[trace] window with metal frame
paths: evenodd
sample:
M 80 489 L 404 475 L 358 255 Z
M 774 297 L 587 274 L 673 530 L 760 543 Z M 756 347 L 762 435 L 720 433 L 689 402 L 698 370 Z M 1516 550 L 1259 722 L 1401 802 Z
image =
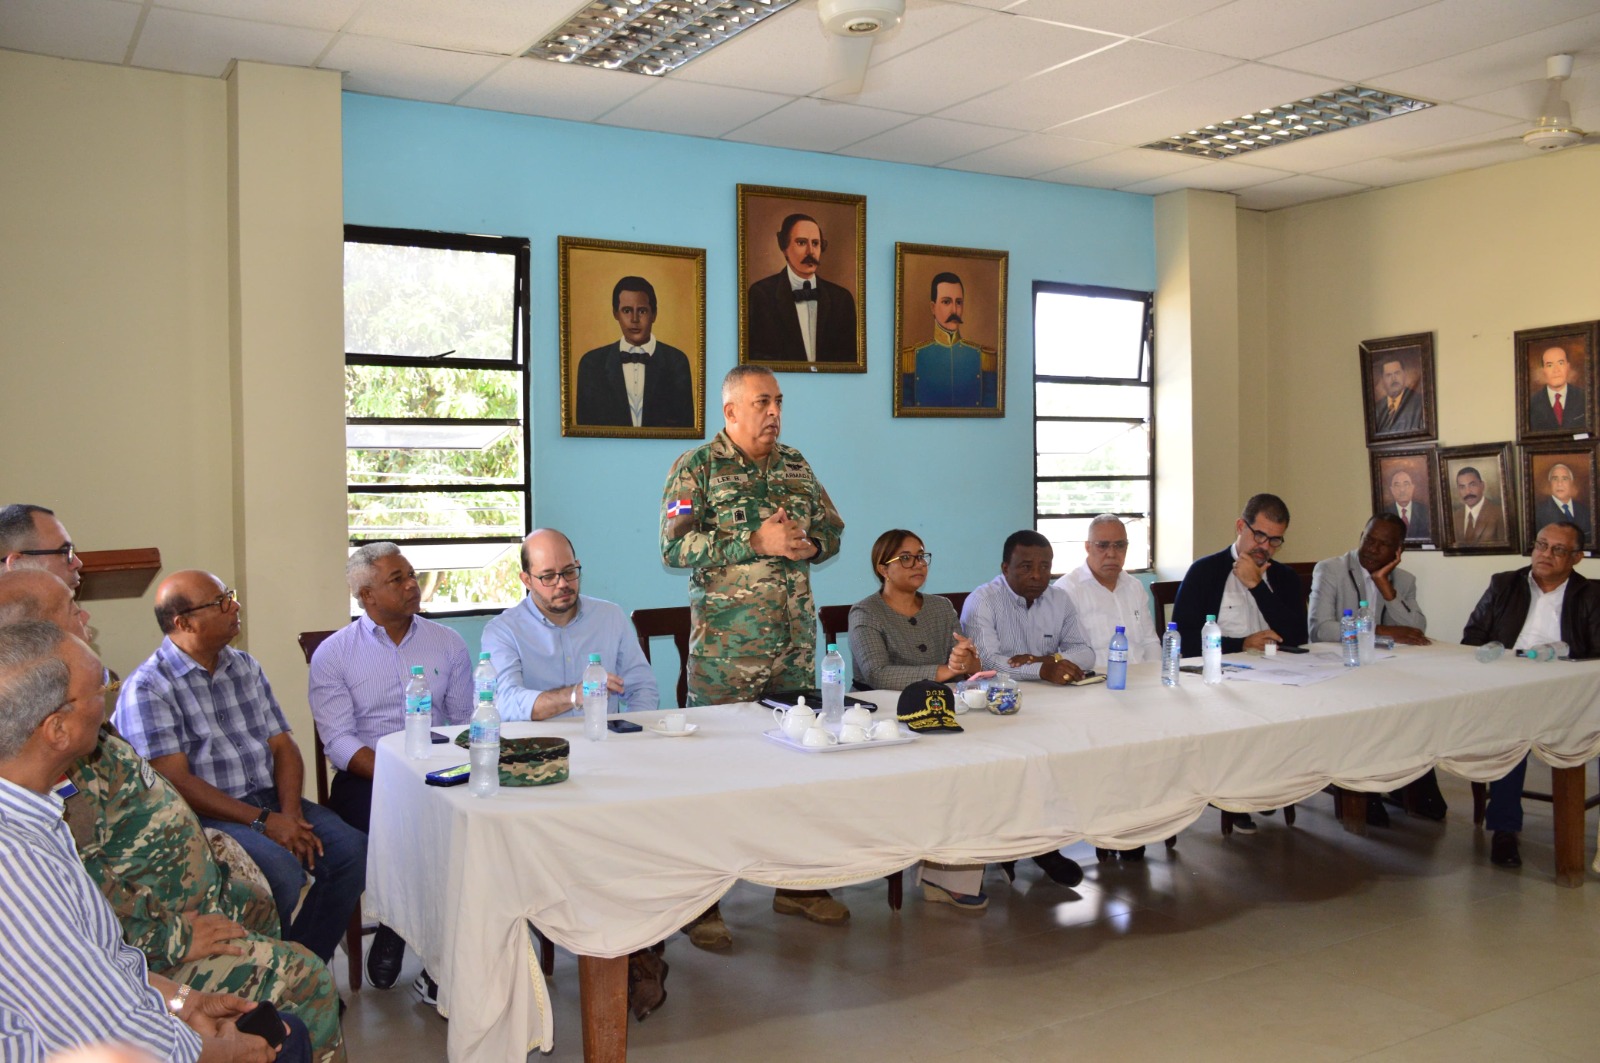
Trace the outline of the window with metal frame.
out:
M 1053 542 L 1058 572 L 1081 562 L 1090 520 L 1101 513 L 1114 513 L 1126 523 L 1129 543 L 1125 566 L 1128 571 L 1151 569 L 1154 551 L 1153 293 L 1120 289 L 1036 281 L 1033 287 L 1035 374 L 1035 528 Z
M 456 614 L 504 608 L 520 600 L 518 545 L 531 523 L 529 480 L 530 439 L 527 422 L 530 245 L 527 239 L 347 225 L 345 231 L 346 454 L 349 540 L 352 549 L 371 542 L 395 541 L 422 580 L 424 612 Z

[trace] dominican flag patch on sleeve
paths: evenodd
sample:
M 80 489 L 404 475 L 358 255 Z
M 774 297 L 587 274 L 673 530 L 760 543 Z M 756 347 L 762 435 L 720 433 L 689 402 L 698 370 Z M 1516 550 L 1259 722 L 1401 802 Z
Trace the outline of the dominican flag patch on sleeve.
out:
M 675 517 L 691 515 L 693 511 L 691 499 L 687 498 L 681 498 L 668 503 L 665 514 L 670 517 Z

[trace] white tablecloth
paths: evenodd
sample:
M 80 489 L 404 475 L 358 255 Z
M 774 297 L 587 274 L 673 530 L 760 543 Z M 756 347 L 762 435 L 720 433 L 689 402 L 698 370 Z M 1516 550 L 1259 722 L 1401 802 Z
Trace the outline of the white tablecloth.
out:
M 428 762 L 407 761 L 398 733 L 379 743 L 369 849 L 366 913 L 394 928 L 422 955 L 441 987 L 452 1060 L 519 1060 L 534 1047 L 551 1047 L 550 1008 L 525 926 L 529 919 L 556 943 L 576 953 L 616 957 L 667 937 L 741 880 L 811 888 L 871 880 L 925 858 L 949 863 L 1019 858 L 1084 839 L 1113 848 L 1156 842 L 1182 831 L 1211 803 L 1233 811 L 1257 811 L 1303 800 L 1330 783 L 1365 791 L 1393 789 L 1435 765 L 1475 781 L 1498 779 L 1530 750 L 1557 768 L 1578 766 L 1600 753 L 1600 662 L 1542 664 L 1508 658 L 1483 666 L 1461 647 L 1400 648 L 1399 657 L 1299 690 L 1243 681 L 1208 687 L 1187 674 L 1178 690 L 1163 689 L 1155 666 L 1132 667 L 1126 691 L 1024 684 L 1022 712 L 1004 719 L 979 711 L 961 716 L 965 733 L 924 735 L 914 744 L 822 754 L 793 752 L 760 737 L 773 718 L 751 704 L 688 710 L 700 733 L 676 740 L 643 733 L 587 742 L 576 719 L 506 726 L 507 735 L 555 734 L 571 741 L 571 780 L 555 786 L 504 790 L 490 801 L 422 784 L 424 772 L 465 760 L 464 750 L 440 745 Z M 897 694 L 868 694 L 892 713 Z

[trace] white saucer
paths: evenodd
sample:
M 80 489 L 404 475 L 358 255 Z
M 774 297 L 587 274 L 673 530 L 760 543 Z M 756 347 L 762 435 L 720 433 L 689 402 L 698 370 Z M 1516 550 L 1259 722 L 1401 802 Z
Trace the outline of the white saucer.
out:
M 687 723 L 682 731 L 670 731 L 663 728 L 658 721 L 645 728 L 652 733 L 664 737 L 670 738 L 685 737 L 695 734 L 699 728 L 697 724 Z

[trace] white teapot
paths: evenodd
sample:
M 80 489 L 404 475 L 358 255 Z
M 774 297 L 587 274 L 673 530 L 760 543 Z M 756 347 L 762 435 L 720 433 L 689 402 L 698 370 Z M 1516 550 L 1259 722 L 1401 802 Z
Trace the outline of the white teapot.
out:
M 817 722 L 816 713 L 806 705 L 802 696 L 795 705 L 786 709 L 776 708 L 772 710 L 776 724 L 790 740 L 800 742 L 807 731 Z
M 853 705 L 842 712 L 842 724 L 846 726 L 855 726 L 864 729 L 870 727 L 872 720 L 871 711 L 860 705 Z

